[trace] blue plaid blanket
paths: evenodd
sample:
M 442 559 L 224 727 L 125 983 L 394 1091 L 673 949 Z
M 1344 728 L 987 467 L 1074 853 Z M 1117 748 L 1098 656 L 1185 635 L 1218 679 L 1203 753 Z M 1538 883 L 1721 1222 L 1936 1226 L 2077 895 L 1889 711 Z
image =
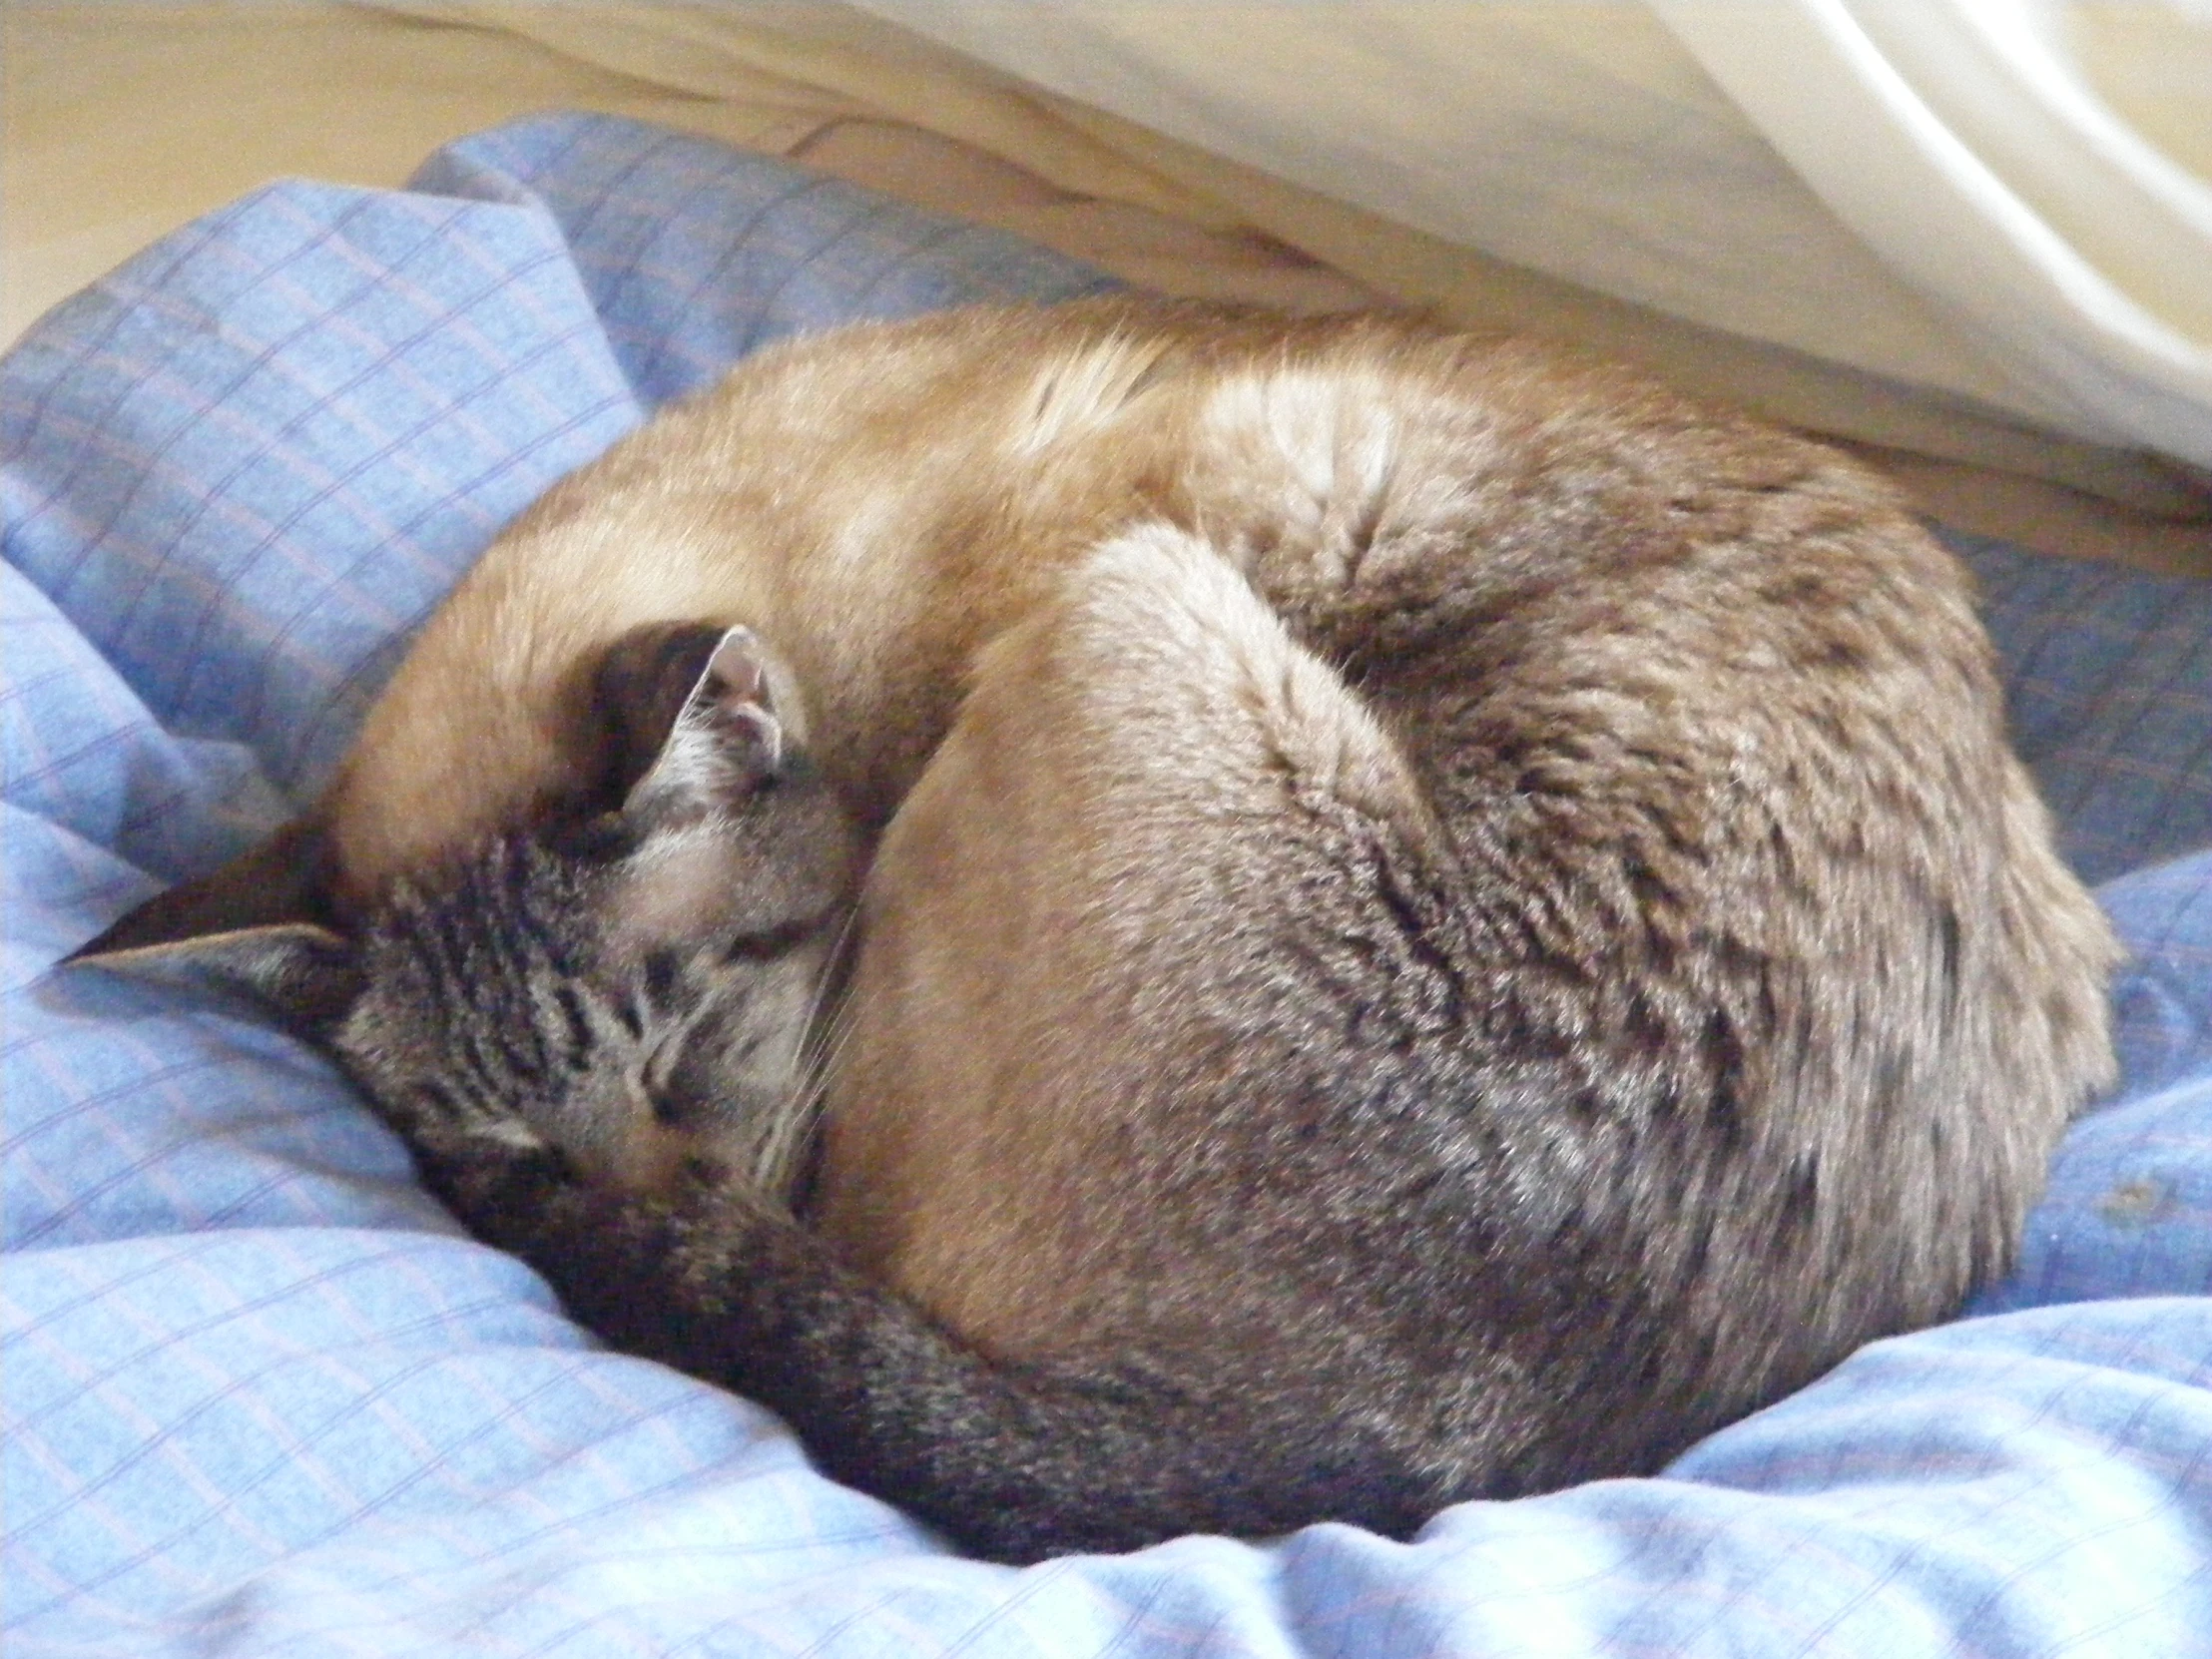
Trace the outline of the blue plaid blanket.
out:
M 1205 1538 L 1016 1572 L 955 1559 L 899 1514 L 821 1478 L 777 1420 L 744 1400 L 595 1347 L 521 1265 L 469 1242 L 414 1184 L 404 1152 L 312 1053 L 240 1016 L 52 964 L 157 885 L 209 867 L 275 826 L 323 779 L 412 628 L 503 522 L 554 479 L 750 348 L 794 329 L 991 296 L 1065 297 L 1106 285 L 1094 270 L 769 161 L 617 121 L 558 115 L 452 145 L 402 194 L 278 184 L 176 234 L 51 314 L 0 365 L 0 504 L 5 538 L 0 1045 L 6 1650 L 13 1656 L 240 1654 L 1334 1654 L 2141 1655 L 2212 1652 L 2212 590 L 1959 541 L 1983 578 L 2023 749 L 2136 957 L 2116 988 L 2126 1082 L 2067 1139 L 2017 1274 L 1956 1324 L 1870 1347 L 1813 1386 L 1694 1448 L 1663 1476 L 1445 1511 L 1408 1546 L 1329 1525 L 1264 1545 Z

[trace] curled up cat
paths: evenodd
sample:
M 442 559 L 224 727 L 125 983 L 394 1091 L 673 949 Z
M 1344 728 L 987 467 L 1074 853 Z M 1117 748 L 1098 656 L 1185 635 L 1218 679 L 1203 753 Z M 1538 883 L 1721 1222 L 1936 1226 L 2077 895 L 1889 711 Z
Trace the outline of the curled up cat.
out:
M 105 943 L 163 948 L 247 982 L 328 1044 L 473 1231 L 524 1256 L 609 1341 L 752 1394 L 784 1413 L 825 1467 L 1004 1560 L 1339 1518 L 1404 1536 L 1444 1504 L 1656 1469 L 1695 1438 L 1811 1380 L 1867 1340 L 1940 1320 L 2005 1267 L 2067 1115 L 2109 1078 L 2104 920 L 2051 852 L 2044 814 L 2015 758 L 1963 573 L 1874 479 L 1827 449 L 1546 349 L 1378 318 L 1307 321 L 1122 300 L 854 328 L 767 351 L 566 482 L 507 533 L 422 636 L 325 800 L 268 855 L 125 920 Z M 249 890 L 279 865 L 311 874 L 275 912 Z

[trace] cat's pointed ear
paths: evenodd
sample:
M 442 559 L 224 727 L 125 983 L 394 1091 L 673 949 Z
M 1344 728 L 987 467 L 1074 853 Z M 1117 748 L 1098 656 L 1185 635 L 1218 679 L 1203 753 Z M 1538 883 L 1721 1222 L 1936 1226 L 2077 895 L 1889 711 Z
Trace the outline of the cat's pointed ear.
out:
M 310 815 L 284 827 L 268 840 L 210 874 L 174 886 L 133 909 L 76 953 L 80 957 L 145 947 L 241 929 L 292 922 L 322 923 L 330 920 L 328 835 L 318 816 Z
M 282 923 L 210 933 L 191 938 L 119 949 L 80 951 L 71 962 L 129 976 L 239 996 L 265 1009 L 303 1034 L 320 1037 L 336 1025 L 357 998 L 363 982 L 356 945 L 345 937 L 312 923 Z
M 640 649 L 652 668 L 644 673 L 624 642 L 611 651 L 600 677 L 600 696 L 626 750 L 637 755 L 651 737 L 652 751 L 624 796 L 622 817 L 639 828 L 651 830 L 683 825 L 751 794 L 781 773 L 787 760 L 787 720 L 796 715 L 797 697 L 789 673 L 749 628 L 684 625 Z

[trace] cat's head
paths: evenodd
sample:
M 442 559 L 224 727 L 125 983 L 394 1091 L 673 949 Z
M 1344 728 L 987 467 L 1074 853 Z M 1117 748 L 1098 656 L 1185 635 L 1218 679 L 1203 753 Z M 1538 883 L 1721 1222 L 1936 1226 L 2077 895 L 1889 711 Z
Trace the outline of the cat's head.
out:
M 794 1104 L 860 870 L 860 837 L 826 783 L 787 737 L 759 643 L 741 629 L 708 640 L 707 659 L 654 743 L 638 743 L 634 775 L 611 810 L 562 817 L 488 839 L 439 867 L 395 883 L 349 935 L 301 922 L 246 928 L 124 953 L 109 964 L 243 991 L 330 1050 L 385 1116 L 420 1145 L 451 1135 L 535 1136 L 558 1147 L 583 1175 L 645 1193 L 663 1189 L 690 1159 L 704 1159 L 784 1188 L 804 1137 Z

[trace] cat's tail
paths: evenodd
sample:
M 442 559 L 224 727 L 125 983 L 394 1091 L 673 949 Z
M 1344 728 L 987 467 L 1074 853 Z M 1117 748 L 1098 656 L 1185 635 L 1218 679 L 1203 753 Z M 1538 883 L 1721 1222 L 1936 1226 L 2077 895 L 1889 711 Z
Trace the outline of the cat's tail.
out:
M 430 1181 L 479 1236 L 522 1257 L 552 1284 L 572 1316 L 620 1348 L 745 1393 L 783 1414 L 826 1473 L 892 1502 L 977 1556 L 1020 1564 L 1063 1553 L 1128 1550 L 1194 1531 L 1261 1537 L 1327 1518 L 1404 1537 L 1447 1499 L 1377 1437 L 1325 1411 L 1287 1411 L 1281 1392 L 1264 1403 L 1209 1396 L 1136 1366 L 997 1363 L 958 1341 L 904 1299 L 846 1265 L 833 1245 L 729 1184 L 700 1186 L 676 1202 L 644 1201 L 570 1181 L 554 1154 L 485 1140 L 482 1161 L 428 1169 Z

